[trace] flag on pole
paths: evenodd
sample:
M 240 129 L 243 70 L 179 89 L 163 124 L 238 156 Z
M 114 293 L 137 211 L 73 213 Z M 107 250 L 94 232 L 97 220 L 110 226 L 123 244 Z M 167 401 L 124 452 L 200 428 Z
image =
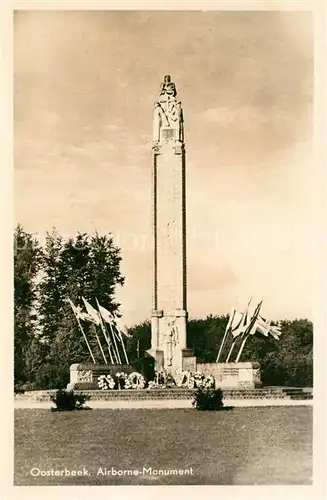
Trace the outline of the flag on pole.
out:
M 270 323 L 270 321 L 264 320 L 259 315 L 259 317 L 256 322 L 256 331 L 257 331 L 266 337 L 270 336 L 269 335 Z
M 92 359 L 93 363 L 95 363 L 95 359 L 85 333 L 82 326 L 80 322 L 80 320 L 84 320 L 87 315 L 87 314 L 82 312 L 81 308 L 75 306 L 72 301 L 68 298 L 68 302 L 69 302 L 74 314 L 85 341 L 86 343 Z
M 76 317 L 77 318 L 83 321 L 85 321 L 87 314 L 82 311 L 81 307 L 77 306 L 76 307 L 70 299 L 68 299 L 68 301 Z
M 256 333 L 256 329 L 257 321 L 259 315 L 263 300 L 261 300 L 255 309 L 253 314 L 248 324 L 245 334 L 248 335 L 253 335 Z
M 230 350 L 226 359 L 226 363 L 229 362 L 231 355 L 237 340 L 236 340 L 239 335 L 243 336 L 247 329 L 248 323 L 248 310 L 250 305 L 251 299 L 250 300 L 246 308 L 242 314 L 236 311 L 235 314 L 234 319 L 236 316 L 236 321 L 237 321 L 236 325 L 234 329 L 232 328 L 231 332 L 233 336 L 233 341 L 231 345 Z
M 281 334 L 281 330 L 279 327 L 273 326 L 271 325 L 271 321 L 266 320 L 266 319 L 261 316 L 259 316 L 257 320 L 257 330 L 265 336 L 268 338 L 269 334 L 277 340 L 279 340 L 279 338 Z
M 101 320 L 100 322 L 99 312 L 88 303 L 84 297 L 82 297 L 87 313 L 86 320 L 87 320 L 94 323 L 96 326 L 100 325 Z
M 122 319 L 116 316 L 115 312 L 114 315 L 113 313 L 115 323 L 117 328 L 120 332 L 121 333 L 127 337 L 130 338 L 133 336 L 129 334 L 125 325 L 122 323 Z
M 246 330 L 248 323 L 248 313 L 249 303 L 246 309 L 245 309 L 243 313 L 238 313 L 240 312 L 235 311 L 234 319 L 231 326 L 231 332 L 235 340 L 239 335 L 240 335 L 244 333 Z
M 104 321 L 110 324 L 113 324 L 114 322 L 114 318 L 110 311 L 109 311 L 98 303 L 98 308 L 102 318 Z

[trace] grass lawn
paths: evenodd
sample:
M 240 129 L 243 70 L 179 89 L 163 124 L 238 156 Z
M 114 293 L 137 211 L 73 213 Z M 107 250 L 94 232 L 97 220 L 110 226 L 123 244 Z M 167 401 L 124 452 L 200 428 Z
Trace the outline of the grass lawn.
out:
M 53 412 L 41 409 L 15 409 L 15 485 L 70 485 L 203 484 L 232 485 L 311 484 L 312 466 L 312 407 L 293 407 L 235 408 L 231 411 L 213 412 L 199 412 L 193 409 L 98 409 L 87 411 L 65 412 Z M 126 475 L 118 476 L 97 474 L 99 469 L 111 471 L 112 467 L 116 470 L 139 470 L 143 472 L 143 467 L 155 469 L 192 469 L 193 475 L 154 475 L 147 471 L 137 476 Z M 37 468 L 43 471 L 65 469 L 88 471 L 89 476 L 31 476 L 31 468 Z

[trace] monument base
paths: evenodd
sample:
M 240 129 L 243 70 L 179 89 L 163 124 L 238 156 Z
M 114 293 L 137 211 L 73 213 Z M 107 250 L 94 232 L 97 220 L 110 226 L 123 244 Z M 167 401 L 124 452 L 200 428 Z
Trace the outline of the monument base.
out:
M 215 380 L 215 387 L 223 389 L 250 389 L 261 388 L 262 384 L 260 374 L 260 365 L 256 362 L 241 362 L 237 363 L 197 363 L 197 370 L 205 375 L 212 375 Z
M 215 387 L 223 389 L 252 389 L 261 388 L 262 384 L 260 376 L 260 364 L 256 362 L 224 363 L 197 363 L 191 349 L 182 349 L 182 370 L 193 372 L 199 371 L 204 375 L 212 375 L 215 380 Z M 118 372 L 124 372 L 129 374 L 135 371 L 144 371 L 142 368 L 130 365 L 116 365 L 85 363 L 71 364 L 70 371 L 70 381 L 66 388 L 69 390 L 83 390 L 98 389 L 98 377 L 109 373 L 114 375 Z M 163 366 L 163 351 L 150 349 L 148 353 L 154 360 L 155 366 L 157 369 Z M 148 379 L 147 373 L 142 374 Z
M 185 371 L 189 371 L 193 373 L 196 371 L 197 361 L 192 349 L 186 348 L 182 350 L 182 370 Z
M 105 364 L 83 363 L 77 363 L 70 366 L 70 381 L 67 386 L 67 390 L 72 390 L 74 389 L 83 390 L 83 388 L 88 389 L 98 389 L 98 377 L 101 375 L 105 375 L 110 374 L 114 375 L 118 372 L 124 372 L 128 374 L 132 373 L 134 369 L 131 365 L 123 364 L 119 365 Z
M 196 358 L 193 353 L 192 349 L 185 348 L 180 351 L 181 353 L 181 366 L 176 367 L 184 371 L 188 371 L 195 372 L 196 370 Z M 153 358 L 154 358 L 155 368 L 157 371 L 164 367 L 164 351 L 157 349 L 148 349 L 147 354 Z M 171 373 L 177 368 L 174 366 L 171 367 Z M 167 369 L 169 372 L 169 367 Z

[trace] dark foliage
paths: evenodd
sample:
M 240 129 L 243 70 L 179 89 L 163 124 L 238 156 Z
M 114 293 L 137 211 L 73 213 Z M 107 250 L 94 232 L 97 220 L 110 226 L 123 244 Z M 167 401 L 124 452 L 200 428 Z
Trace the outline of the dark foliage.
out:
M 22 384 L 29 380 L 29 375 L 26 364 L 26 359 L 32 343 L 35 340 L 37 327 L 34 307 L 35 305 L 37 289 L 36 284 L 36 278 L 41 266 L 42 251 L 35 237 L 31 234 L 25 232 L 21 225 L 18 225 L 15 230 L 14 237 L 14 333 L 14 376 L 15 384 Z
M 194 396 L 194 399 L 192 403 L 194 407 L 198 410 L 203 411 L 218 411 L 222 410 L 224 406 L 223 399 L 223 393 L 221 389 L 217 388 L 218 389 L 212 388 L 198 388 Z
M 85 409 L 84 406 L 86 401 L 91 397 L 83 394 L 76 394 L 72 391 L 68 391 L 60 389 L 56 391 L 56 393 L 50 396 L 51 400 L 56 406 L 55 411 L 69 411 L 81 409 Z

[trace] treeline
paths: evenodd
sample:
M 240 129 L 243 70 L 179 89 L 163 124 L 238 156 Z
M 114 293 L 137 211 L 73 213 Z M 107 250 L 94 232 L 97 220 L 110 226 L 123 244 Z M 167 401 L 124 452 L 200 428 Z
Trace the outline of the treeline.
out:
M 240 361 L 256 361 L 260 363 L 261 369 L 261 378 L 264 385 L 304 386 L 313 387 L 313 323 L 305 319 L 296 319 L 292 321 L 284 320 L 280 322 L 282 334 L 279 342 L 270 336 L 266 338 L 259 334 L 254 335 L 245 345 Z M 228 316 L 211 316 L 204 319 L 192 319 L 188 322 L 187 337 L 187 344 L 193 351 L 199 362 L 215 362 L 228 320 Z M 128 331 L 133 335 L 129 342 L 129 350 L 134 353 L 138 345 L 142 355 L 150 347 L 151 339 L 151 327 L 149 321 L 133 327 Z M 220 361 L 225 361 L 233 338 L 230 337 L 224 348 Z M 241 340 L 235 345 L 231 362 L 235 357 L 238 351 Z
M 46 235 L 45 242 L 42 246 L 37 238 L 18 225 L 15 230 L 14 241 L 14 370 L 15 386 L 27 389 L 35 389 L 64 387 L 69 381 L 69 366 L 73 363 L 90 361 L 88 350 L 68 302 L 68 297 L 76 304 L 81 304 L 82 295 L 95 307 L 96 297 L 106 309 L 119 315 L 119 305 L 115 299 L 116 287 L 125 284 L 120 271 L 121 258 L 120 249 L 115 245 L 112 235 L 86 234 L 79 233 L 73 238 L 64 238 L 54 229 Z M 312 366 L 313 330 L 311 321 L 303 320 L 281 321 L 282 334 L 280 342 L 255 335 L 245 346 L 241 359 L 261 362 L 263 382 L 267 385 L 285 385 L 312 386 Z M 227 324 L 228 316 L 210 316 L 205 319 L 190 320 L 188 326 L 188 343 L 200 362 L 214 362 Z M 130 362 L 137 362 L 137 358 L 145 355 L 145 351 L 150 348 L 151 334 L 149 321 L 129 328 L 132 337 L 126 340 L 126 348 Z M 85 323 L 85 330 L 97 359 L 101 362 L 101 357 L 91 324 Z M 221 359 L 226 359 L 226 352 Z

